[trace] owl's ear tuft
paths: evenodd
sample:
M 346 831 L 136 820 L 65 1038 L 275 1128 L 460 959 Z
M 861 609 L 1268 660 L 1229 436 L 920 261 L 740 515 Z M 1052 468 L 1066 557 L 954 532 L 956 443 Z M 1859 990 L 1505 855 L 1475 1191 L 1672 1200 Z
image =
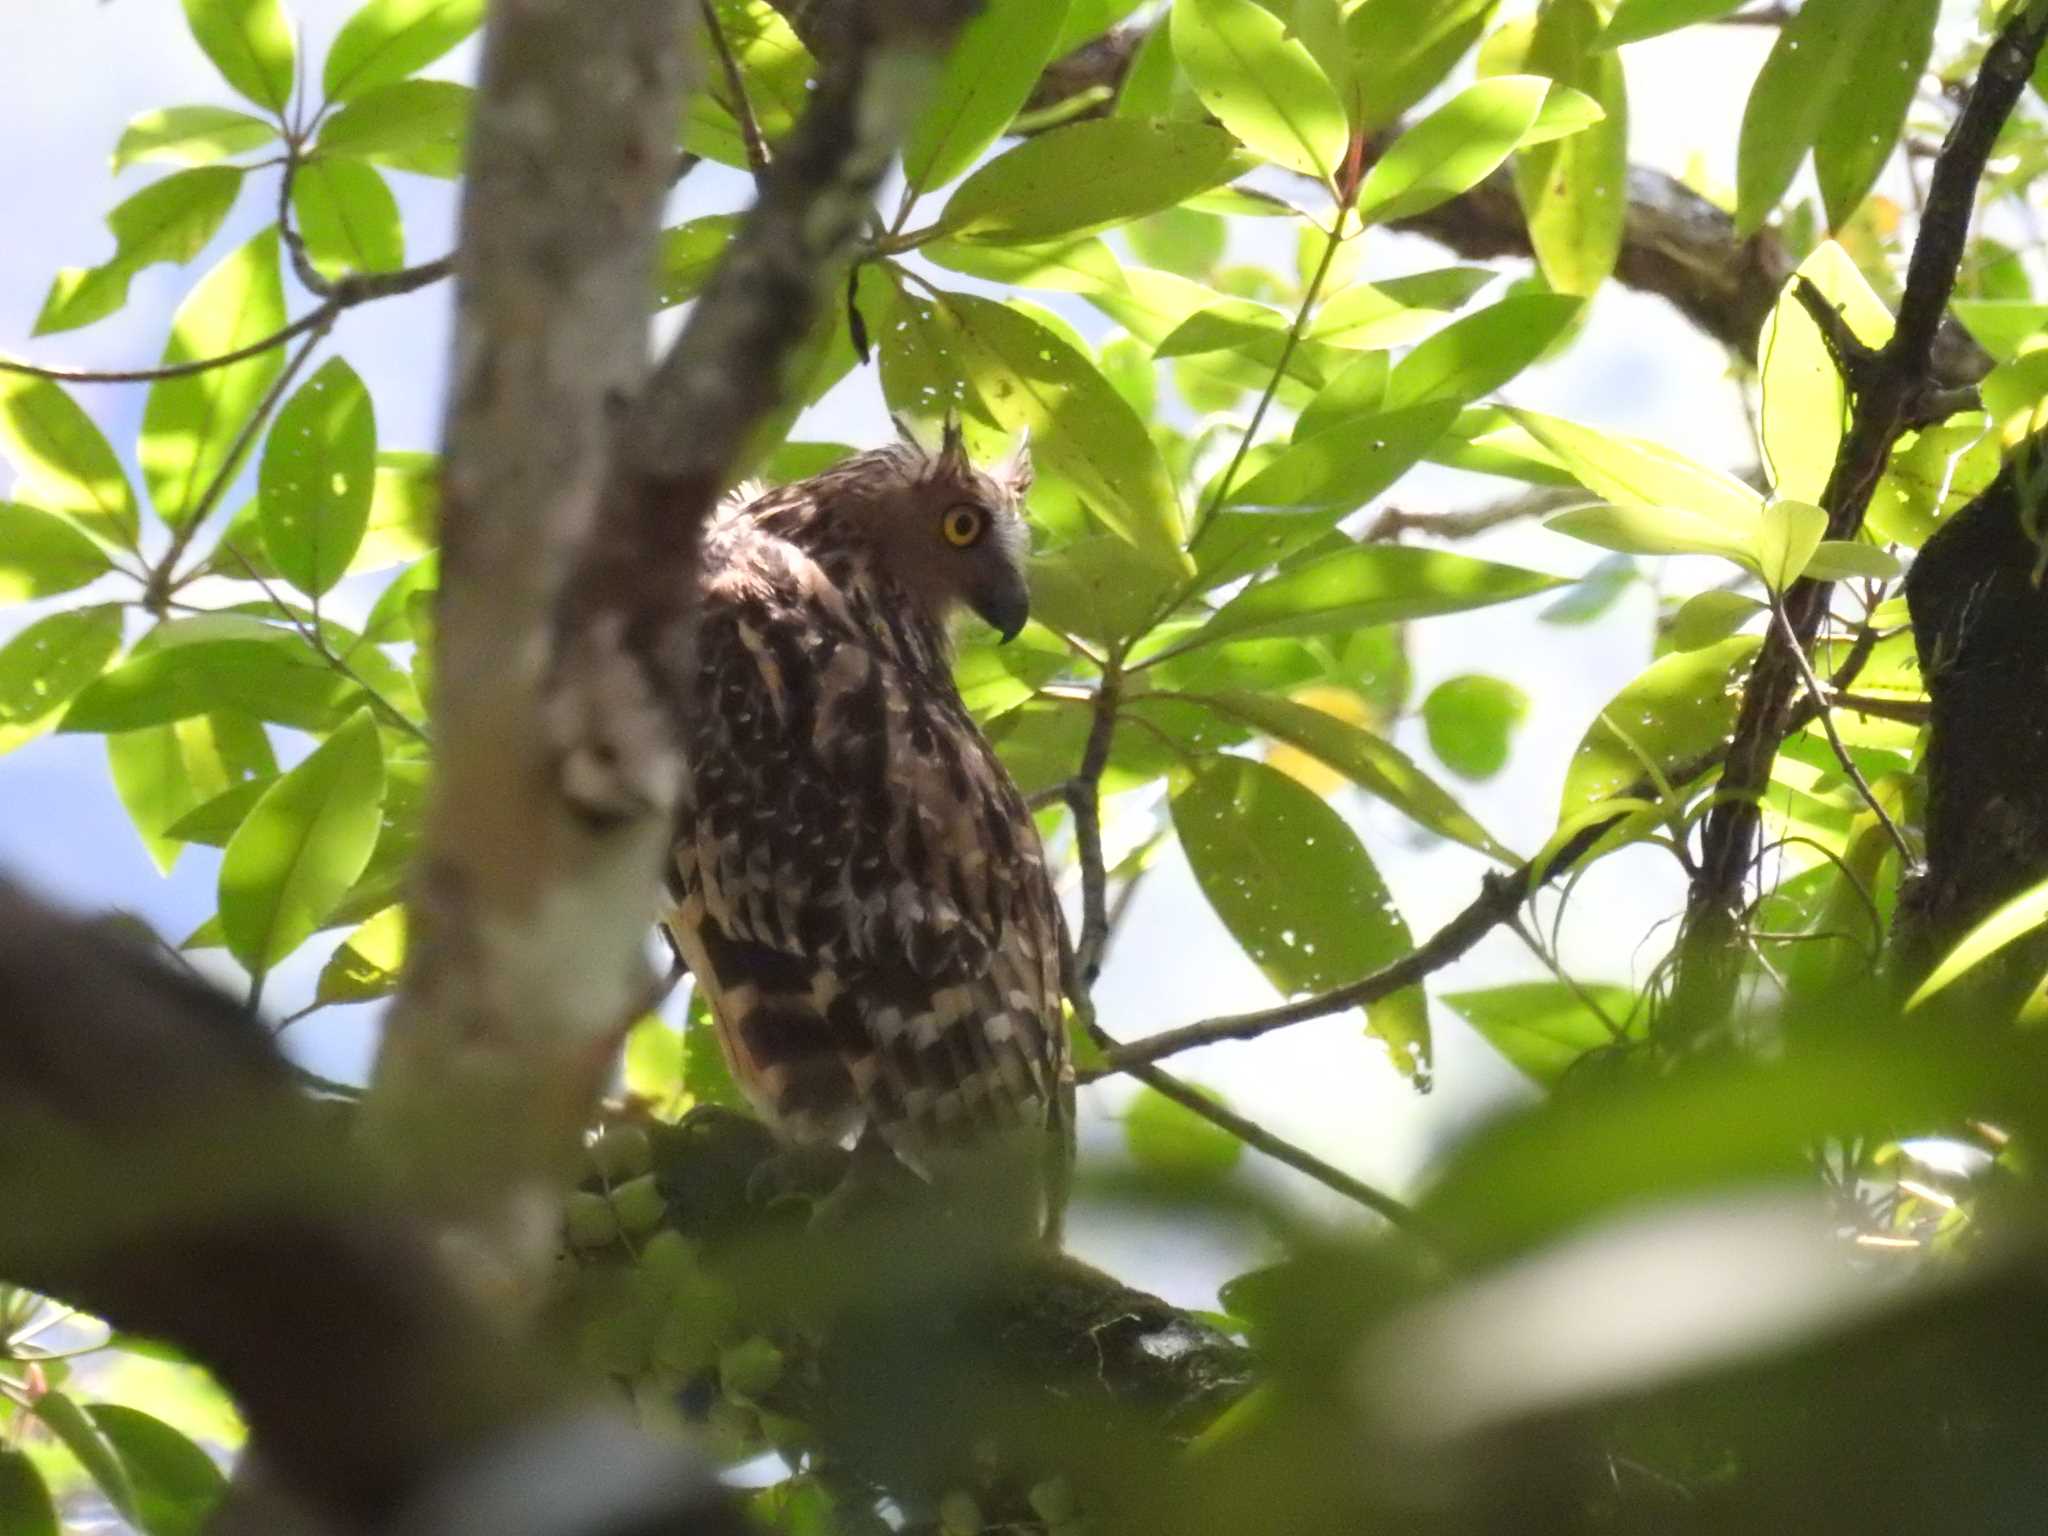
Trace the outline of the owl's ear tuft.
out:
M 1035 474 L 1030 448 L 1028 428 L 1015 447 L 995 471 L 995 478 L 1004 485 L 1014 499 L 1021 501 L 1027 495 L 1034 482 Z
M 973 467 L 966 448 L 963 425 L 958 410 L 949 410 L 944 422 L 940 449 L 933 467 L 936 476 L 965 482 L 973 474 Z

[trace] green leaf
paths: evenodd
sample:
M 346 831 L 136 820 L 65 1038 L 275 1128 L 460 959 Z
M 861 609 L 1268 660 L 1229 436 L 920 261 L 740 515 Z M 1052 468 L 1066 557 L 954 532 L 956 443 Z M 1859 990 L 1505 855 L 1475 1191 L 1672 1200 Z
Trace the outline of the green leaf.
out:
M 1361 545 L 1296 563 L 1229 600 L 1183 647 L 1248 636 L 1339 633 L 1362 627 L 1478 608 L 1563 586 L 1560 578 L 1438 550 L 1395 545 Z
M 1827 512 L 1809 503 L 1778 499 L 1766 507 L 1760 524 L 1756 569 L 1769 588 L 1780 593 L 1803 573 L 1827 530 Z
M 1137 558 L 1128 543 L 1112 534 L 1086 536 L 1031 561 L 1029 577 L 1033 616 L 1058 631 L 1105 644 L 1117 644 L 1141 633 L 1179 582 L 1179 578 Z
M 1610 48 L 1660 35 L 1697 22 L 1716 19 L 1740 7 L 1746 0 L 1622 0 L 1605 31 L 1592 45 L 1597 48 Z
M 1675 509 L 1719 525 L 1747 545 L 1755 538 L 1764 498 L 1737 478 L 1699 464 L 1658 443 L 1611 434 L 1583 425 L 1512 408 L 1506 413 L 1555 456 L 1589 492 L 1621 505 L 1653 509 Z
M 217 481 L 224 484 L 234 470 L 235 438 L 283 368 L 282 348 L 270 348 L 240 362 L 158 381 L 151 386 L 144 411 L 139 456 L 145 482 L 160 517 L 176 529 L 207 509 L 204 501 Z M 216 266 L 188 295 L 175 313 L 162 362 L 168 366 L 217 357 L 276 334 L 285 322 L 277 233 L 273 227 L 263 231 Z
M 719 262 L 739 222 L 738 215 L 707 215 L 664 230 L 657 272 L 657 308 L 668 308 L 696 297 Z
M 323 71 L 323 93 L 332 102 L 348 101 L 371 89 L 400 80 L 442 56 L 474 32 L 481 21 L 487 0 L 370 0 L 343 23 L 328 52 Z
M 1400 135 L 1365 177 L 1358 196 L 1357 213 L 1367 223 L 1381 223 L 1413 216 L 1472 188 L 1503 162 L 1536 123 L 1552 84 L 1537 76 L 1508 75 L 1474 83 Z
M 127 1520 L 136 1520 L 138 1512 L 133 1488 L 119 1453 L 72 1398 L 60 1390 L 49 1390 L 33 1399 L 32 1411 L 83 1467 L 114 1509 Z
M 1671 647 L 1678 651 L 1695 651 L 1717 644 L 1734 634 L 1767 609 L 1755 599 L 1722 589 L 1708 589 L 1687 599 L 1670 621 L 1667 634 Z
M 10 1447 L 0 1447 L 0 1530 L 12 1536 L 61 1536 L 57 1515 L 48 1489 L 38 1469 L 26 1454 Z
M 350 573 L 378 570 L 423 556 L 438 544 L 439 457 L 419 451 L 379 451 L 367 528 Z
M 1008 431 L 1028 430 L 1036 462 L 1072 485 L 1095 516 L 1157 564 L 1170 569 L 1186 569 L 1178 498 L 1153 440 L 1132 409 L 1086 358 L 1059 336 L 1015 308 L 970 295 L 947 294 L 939 310 L 957 326 L 960 357 L 988 419 Z
M 1680 509 L 1629 505 L 1605 505 L 1573 509 L 1546 519 L 1545 528 L 1609 550 L 1640 555 L 1706 554 L 1732 560 L 1753 571 L 1757 569 L 1757 544 L 1729 530 L 1724 525 Z
M 1625 75 L 1618 54 L 1590 51 L 1601 32 L 1601 14 L 1592 0 L 1554 0 L 1541 11 L 1522 69 L 1578 91 L 1599 107 L 1604 117 L 1581 132 L 1522 150 L 1515 158 L 1514 179 L 1530 236 L 1544 279 L 1558 294 L 1591 295 L 1612 271 L 1621 248 L 1627 207 L 1628 127 Z
M 265 792 L 225 851 L 220 871 L 219 912 L 227 948 L 253 975 L 267 972 L 315 931 L 367 866 L 378 837 L 385 776 L 381 749 L 373 717 L 367 708 L 360 710 L 324 744 Z
M 1839 44 L 1851 50 L 1846 72 L 1821 123 L 1814 146 L 1814 163 L 1830 228 L 1841 229 L 1863 202 L 1895 148 L 1931 54 L 1941 0 L 1893 0 L 1881 6 L 1836 7 L 1838 22 L 1850 34 Z
M 219 613 L 175 620 L 160 626 L 133 656 L 82 691 L 60 726 L 65 731 L 122 731 L 163 724 L 224 708 L 243 709 L 259 718 L 305 730 L 327 730 L 339 723 L 355 690 L 295 631 L 237 614 Z
M 738 62 L 759 129 L 770 146 L 784 140 L 805 108 L 820 69 L 784 16 L 765 0 L 712 0 L 725 43 Z M 681 148 L 745 170 L 749 162 L 742 131 L 731 111 L 719 72 L 713 72 L 717 87 L 691 91 Z M 700 24 L 697 57 L 715 58 L 710 41 Z M 694 20 L 701 6 L 690 5 Z
M 1528 713 L 1529 699 L 1521 689 L 1501 678 L 1482 674 L 1465 674 L 1439 683 L 1424 700 L 1423 715 L 1431 750 L 1452 771 L 1470 780 L 1484 780 L 1496 774 L 1507 764 L 1511 735 Z
M 1198 883 L 1216 913 L 1273 985 L 1285 995 L 1321 991 L 1354 981 L 1410 951 L 1411 937 L 1372 861 L 1348 825 L 1328 804 L 1284 773 L 1249 759 L 1227 756 L 1204 761 L 1177 786 L 1171 799 L 1173 822 Z M 1383 1036 L 1401 1070 L 1412 1076 L 1426 1071 L 1429 1049 L 1425 1020 L 1419 1011 L 1393 1015 L 1417 1032 Z
M 2048 922 L 2048 881 L 2044 881 L 2007 900 L 1963 935 L 1913 993 L 1906 1006 L 1909 1010 L 1920 1006 L 2016 940 Z
M 1365 0 L 1346 17 L 1346 37 L 1352 57 L 1353 78 L 1363 107 L 1364 126 L 1373 130 L 1391 123 L 1436 88 L 1478 39 L 1499 0 Z
M 1278 508 L 1322 509 L 1340 516 L 1359 507 L 1394 483 L 1439 440 L 1457 413 L 1454 404 L 1433 402 L 1344 421 L 1303 441 L 1291 443 L 1247 481 L 1230 492 L 1229 503 L 1234 507 L 1260 510 Z
M 1122 1116 L 1127 1150 L 1134 1163 L 1145 1172 L 1178 1182 L 1201 1184 L 1216 1181 L 1230 1172 L 1241 1158 L 1244 1144 L 1229 1132 L 1153 1088 L 1144 1085 Z M 1198 1089 L 1221 1103 L 1221 1097 Z
M 1666 655 L 1625 686 L 1607 705 L 1578 748 L 1568 768 L 1560 808 L 1560 822 L 1613 795 L 1643 776 L 1651 764 L 1667 775 L 1720 745 L 1732 729 L 1737 708 L 1739 673 L 1761 645 L 1761 636 L 1738 635 L 1702 649 Z
M 345 359 L 332 358 L 279 409 L 259 465 L 259 506 L 264 546 L 274 566 L 294 587 L 315 597 L 324 594 L 349 571 L 369 519 L 377 449 L 374 413 L 369 392 Z
M 278 131 L 272 123 L 234 109 L 210 105 L 191 105 L 149 110 L 131 119 L 113 152 L 111 170 L 117 174 L 132 164 L 155 161 L 187 166 L 210 165 L 237 154 L 260 148 L 276 140 Z
M 86 1409 L 94 1425 L 118 1453 L 131 1483 L 137 1522 L 146 1536 L 199 1536 L 226 1491 L 226 1479 L 207 1454 L 180 1431 L 148 1413 L 119 1404 L 101 1402 Z
M 0 603 L 21 602 L 75 589 L 107 573 L 112 567 L 101 547 L 69 522 L 36 508 L 13 502 L 0 502 Z
M 404 905 L 394 903 L 361 923 L 335 951 L 321 971 L 316 985 L 315 1000 L 324 1003 L 348 1003 L 368 1001 L 391 994 L 396 988 L 403 968 L 407 946 L 407 929 Z
M 1495 391 L 1536 360 L 1577 317 L 1584 301 L 1573 295 L 1542 293 L 1515 294 L 1452 323 L 1416 347 L 1391 372 L 1386 391 L 1389 410 L 1431 402 L 1448 402 L 1459 407 Z
M 137 548 L 138 517 L 134 494 L 112 448 L 89 416 L 55 382 L 12 373 L 0 373 L 0 443 L 15 470 L 14 497 L 69 519 L 105 543 L 132 551 Z
M 1202 701 L 1317 759 L 1432 832 L 1505 862 L 1513 862 L 1513 854 L 1495 839 L 1448 793 L 1383 736 L 1307 704 L 1265 693 L 1231 690 L 1206 698 Z
M 1862 578 L 1885 580 L 1896 578 L 1903 570 L 1900 561 L 1888 551 L 1858 540 L 1822 540 L 1809 559 L 1804 574 L 1814 580 L 1835 581 Z
M 188 263 L 210 242 L 237 197 L 245 174 L 239 167 L 213 166 L 178 172 L 146 187 L 117 206 L 106 218 L 117 244 L 114 256 L 96 268 L 63 268 L 55 278 L 33 331 L 38 335 L 84 326 L 116 311 L 125 304 L 133 275 L 156 263 Z
M 1807 0 L 1782 28 L 1747 101 L 1738 147 L 1736 232 L 1743 238 L 1759 229 L 1786 192 L 1809 149 L 1814 149 L 1830 224 L 1838 228 L 1859 203 L 1891 151 L 1927 58 L 1938 0 L 1895 0 L 1875 7 L 1860 0 Z
M 1893 333 L 1893 316 L 1844 249 L 1833 241 L 1822 241 L 1805 260 L 1778 298 L 1760 334 L 1761 444 L 1776 494 L 1817 503 L 1832 472 L 1848 415 L 1846 390 L 1818 327 L 1794 294 L 1794 286 L 1801 277 L 1812 283 L 1862 342 L 1880 349 Z
M 2033 338 L 2048 333 L 2048 303 L 2014 300 L 1959 300 L 1951 304 L 1952 311 L 1976 341 L 2000 363 L 2015 359 Z
M 404 266 L 404 240 L 397 201 L 383 178 L 372 166 L 352 159 L 317 156 L 301 165 L 292 185 L 293 207 L 309 259 L 322 275 L 332 280 L 353 272 L 391 271 Z
M 1640 573 L 1633 559 L 1617 552 L 1601 559 L 1563 595 L 1544 608 L 1538 616 L 1543 622 L 1556 625 L 1576 625 L 1590 622 L 1603 616 L 1639 577 Z
M 274 775 L 249 779 L 202 802 L 172 822 L 163 833 L 164 840 L 224 848 L 256 802 L 275 779 Z
M 1169 17 L 1173 49 L 1202 102 L 1241 142 L 1275 164 L 1310 175 L 1330 186 L 1345 159 L 1350 133 L 1345 108 L 1334 87 L 1304 45 L 1289 36 L 1282 20 L 1252 0 L 1178 0 Z
M 122 634 L 121 609 L 112 604 L 68 610 L 47 615 L 18 631 L 0 649 L 0 753 L 12 750 L 54 724 L 56 713 L 101 673 L 120 645 Z
M 184 9 L 191 34 L 228 83 L 241 94 L 275 114 L 281 114 L 290 102 L 295 78 L 295 49 L 290 21 L 280 0 L 184 0 Z
M 1298 414 L 1290 435 L 1293 442 L 1303 442 L 1346 421 L 1377 416 L 1385 409 L 1390 367 L 1385 352 L 1369 352 L 1344 365 Z
M 1536 981 L 1443 995 L 1441 999 L 1518 1069 L 1543 1087 L 1553 1087 L 1588 1053 L 1606 1048 L 1631 1035 L 1627 1025 L 1635 998 L 1628 988 L 1607 983 L 1567 984 L 1557 981 Z
M 1080 121 L 1031 137 L 977 169 L 950 197 L 938 227 L 956 239 L 981 243 L 1023 244 L 1076 235 L 1178 205 L 1191 195 L 1228 179 L 1238 170 L 1238 151 L 1229 133 L 1205 123 L 1104 118 Z
M 407 79 L 371 88 L 336 112 L 322 127 L 316 149 L 320 154 L 354 156 L 399 169 L 446 179 L 460 174 L 474 93 L 470 87 L 447 81 Z
M 181 853 L 185 839 L 175 829 L 202 806 L 211 805 L 246 783 L 274 776 L 277 765 L 262 727 L 244 713 L 225 710 L 108 736 L 107 745 L 112 782 L 152 861 L 167 875 Z
M 961 174 L 992 144 L 1025 103 L 1052 52 L 1068 13 L 1068 0 L 994 0 L 961 33 L 922 112 L 912 127 L 902 151 L 903 174 L 910 189 L 919 193 L 946 184 Z

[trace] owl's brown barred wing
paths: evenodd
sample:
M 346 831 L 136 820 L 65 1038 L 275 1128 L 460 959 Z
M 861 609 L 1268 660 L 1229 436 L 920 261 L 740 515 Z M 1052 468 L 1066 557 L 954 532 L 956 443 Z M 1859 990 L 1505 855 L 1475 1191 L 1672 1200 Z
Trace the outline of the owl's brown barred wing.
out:
M 830 622 L 830 613 L 782 607 L 773 593 L 711 609 L 699 639 L 701 707 L 692 711 L 691 773 L 676 851 L 674 931 L 683 954 L 709 993 L 729 1060 L 748 1095 L 792 1136 L 831 1140 L 870 1124 L 915 1167 L 1010 1127 L 1064 1127 L 1065 1062 L 1058 989 L 1060 917 L 1028 811 L 949 687 L 922 682 Z

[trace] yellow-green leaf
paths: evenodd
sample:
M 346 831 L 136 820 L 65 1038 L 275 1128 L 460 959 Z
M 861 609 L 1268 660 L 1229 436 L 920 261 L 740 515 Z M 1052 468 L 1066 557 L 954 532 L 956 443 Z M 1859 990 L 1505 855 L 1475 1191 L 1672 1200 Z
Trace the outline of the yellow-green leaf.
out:
M 1358 214 L 1369 224 L 1413 216 L 1466 191 L 1489 175 L 1524 139 L 1534 125 L 1553 86 L 1539 76 L 1506 75 L 1474 83 L 1400 135 L 1366 175 L 1358 197 Z
M 0 444 L 15 472 L 14 497 L 65 517 L 104 542 L 130 551 L 136 548 L 138 517 L 133 490 L 109 443 L 90 417 L 55 382 L 14 373 L 0 373 Z
M 108 216 L 107 225 L 117 241 L 114 256 L 95 268 L 62 268 L 54 281 L 33 329 L 38 336 L 90 324 L 125 305 L 133 275 L 153 264 L 189 262 L 211 241 L 237 197 L 245 173 L 239 167 L 213 166 L 178 172 L 148 186 L 118 205 Z
M 1499 0 L 1364 0 L 1346 17 L 1346 38 L 1352 57 L 1353 81 L 1362 106 L 1364 126 L 1372 129 L 1388 125 L 1434 89 L 1478 39 Z
M 280 0 L 183 0 L 187 23 L 196 41 L 233 89 L 273 113 L 282 113 L 290 102 L 295 75 L 295 48 L 290 21 Z
M 950 197 L 940 226 L 955 239 L 980 243 L 1025 244 L 1072 236 L 1180 204 L 1193 194 L 1228 179 L 1239 167 L 1238 151 L 1229 133 L 1205 123 L 1094 118 L 1057 128 L 1024 141 L 976 170 Z
M 484 13 L 486 0 L 369 0 L 343 23 L 328 51 L 323 70 L 323 89 L 329 101 L 344 102 L 370 89 L 406 77 L 446 53 L 476 30 Z
M 1759 635 L 1737 635 L 1708 647 L 1664 656 L 1622 689 L 1607 705 L 1582 741 L 1569 766 L 1560 806 L 1560 822 L 1621 791 L 1653 768 L 1666 775 L 1722 744 L 1734 725 L 1742 673 L 1762 642 Z
M 1906 1006 L 1915 1009 L 2007 946 L 2048 921 L 2048 882 L 2042 882 L 2011 898 L 1973 926 L 1955 945 L 1913 993 Z
M 0 502 L 0 603 L 20 602 L 75 589 L 108 572 L 112 567 L 101 547 L 64 519 L 20 503 Z
M 1893 332 L 1893 316 L 1840 244 L 1824 240 L 1805 260 L 1768 315 L 1758 343 L 1761 396 L 1760 436 L 1765 460 L 1776 494 L 1817 503 L 1831 474 L 1847 418 L 1847 396 L 1840 375 L 1817 326 L 1793 290 L 1800 277 L 1810 281 L 1861 341 L 1874 348 L 1882 347 Z
M 404 265 L 403 233 L 397 201 L 377 169 L 359 160 L 333 157 L 315 157 L 301 166 L 293 184 L 293 206 L 310 261 L 330 281 L 352 272 L 392 271 Z
M 376 429 L 370 393 L 345 359 L 331 358 L 279 410 L 259 464 L 259 510 L 264 546 L 275 568 L 296 588 L 313 596 L 322 595 L 348 572 L 362 540 L 370 512 L 376 464 Z
M 1032 91 L 1066 20 L 1069 0 L 994 0 L 960 34 L 924 109 L 910 131 L 901 156 L 907 185 L 920 192 L 946 184 L 966 170 L 1009 124 Z
M 1306 47 L 1291 37 L 1281 19 L 1252 0 L 1178 0 L 1170 14 L 1172 48 L 1205 106 L 1245 145 L 1274 163 L 1315 177 L 1329 185 L 1344 161 L 1350 134 L 1344 102 Z
M 1540 14 L 1523 68 L 1585 94 L 1605 115 L 1583 130 L 1518 152 L 1514 165 L 1515 185 L 1537 258 L 1547 284 L 1558 293 L 1591 295 L 1612 271 L 1621 247 L 1627 206 L 1628 128 L 1625 75 L 1618 54 L 1590 51 L 1601 30 L 1601 15 L 1592 0 L 1552 0 Z

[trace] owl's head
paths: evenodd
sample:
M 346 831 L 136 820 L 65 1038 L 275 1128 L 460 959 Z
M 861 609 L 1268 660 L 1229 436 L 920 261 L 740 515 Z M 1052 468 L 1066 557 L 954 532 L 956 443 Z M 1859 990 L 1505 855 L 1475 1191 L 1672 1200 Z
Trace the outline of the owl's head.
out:
M 887 571 L 933 621 L 942 624 L 958 607 L 967 607 L 995 628 L 1005 642 L 1016 636 L 1030 616 L 1025 568 L 1030 536 L 1020 506 L 1033 478 L 1027 446 L 1022 445 L 1006 460 L 986 472 L 970 462 L 958 418 L 949 418 L 936 453 L 920 446 L 905 433 L 905 443 L 862 456 L 861 494 L 849 499 L 862 533 Z

